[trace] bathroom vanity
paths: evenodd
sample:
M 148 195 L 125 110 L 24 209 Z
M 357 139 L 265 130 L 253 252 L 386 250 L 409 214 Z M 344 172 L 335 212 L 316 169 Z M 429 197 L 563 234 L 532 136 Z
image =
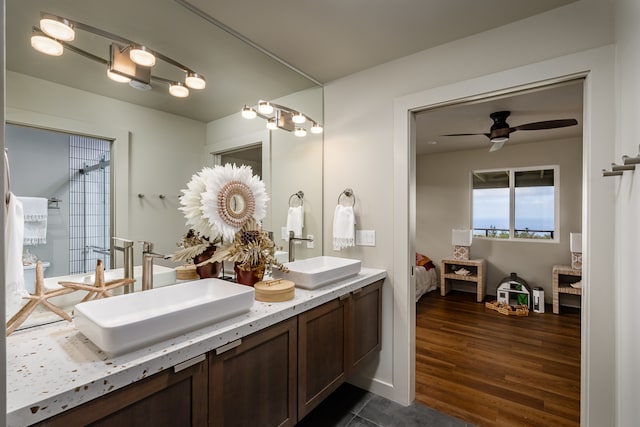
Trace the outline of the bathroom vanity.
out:
M 195 425 L 294 425 L 380 350 L 381 302 L 382 283 L 387 274 L 382 270 L 363 268 L 359 274 L 315 290 L 296 289 L 294 300 L 278 303 L 256 302 L 248 313 L 164 341 L 120 356 L 112 356 L 101 351 L 71 325 L 63 322 L 17 332 L 7 339 L 7 355 L 8 425 L 119 425 Z

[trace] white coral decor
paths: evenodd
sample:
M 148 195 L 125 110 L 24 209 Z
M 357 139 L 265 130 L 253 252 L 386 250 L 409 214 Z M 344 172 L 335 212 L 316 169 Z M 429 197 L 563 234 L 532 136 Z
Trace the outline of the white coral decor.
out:
M 180 209 L 184 214 L 187 221 L 187 225 L 206 237 L 222 236 L 226 241 L 232 241 L 236 233 L 252 218 L 259 223 L 266 215 L 266 204 L 268 200 L 264 182 L 257 176 L 253 175 L 252 169 L 245 165 L 239 166 L 227 164 L 223 166 L 216 166 L 212 168 L 205 168 L 199 173 L 193 176 L 187 190 L 183 190 L 182 205 Z M 242 200 L 242 206 L 237 209 L 231 208 L 231 200 L 238 195 Z

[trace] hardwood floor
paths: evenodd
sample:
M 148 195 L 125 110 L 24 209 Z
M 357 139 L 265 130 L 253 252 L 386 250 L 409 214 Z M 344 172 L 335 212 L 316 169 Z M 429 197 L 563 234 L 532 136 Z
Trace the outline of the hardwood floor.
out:
M 543 314 L 531 312 L 528 317 L 506 316 L 486 308 L 484 304 L 475 302 L 476 295 L 472 293 L 452 292 L 443 298 L 435 290 L 422 297 L 416 308 L 416 401 L 479 426 L 580 426 L 580 310 L 563 307 L 560 315 L 554 315 L 549 304 Z

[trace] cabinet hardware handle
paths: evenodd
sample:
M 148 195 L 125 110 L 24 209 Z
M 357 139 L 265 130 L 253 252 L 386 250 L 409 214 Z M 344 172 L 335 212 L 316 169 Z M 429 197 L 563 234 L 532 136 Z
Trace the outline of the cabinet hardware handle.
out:
M 219 355 L 223 353 L 241 345 L 242 341 L 243 340 L 239 339 L 238 340 L 231 342 L 220 347 L 216 348 L 216 355 Z
M 201 355 L 195 357 L 191 359 L 185 361 L 174 366 L 174 373 L 177 373 L 188 368 L 197 364 L 205 360 L 206 359 L 206 355 L 205 354 L 201 354 Z

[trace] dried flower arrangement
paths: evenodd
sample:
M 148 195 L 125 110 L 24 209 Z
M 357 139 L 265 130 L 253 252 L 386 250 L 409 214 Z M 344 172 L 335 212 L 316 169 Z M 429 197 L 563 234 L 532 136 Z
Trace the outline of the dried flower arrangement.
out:
M 193 262 L 193 259 L 202 254 L 208 249 L 222 243 L 222 239 L 218 237 L 211 240 L 201 235 L 192 229 L 189 230 L 176 244 L 178 249 L 172 256 L 172 260 L 176 262 L 181 261 L 185 261 L 188 263 Z

